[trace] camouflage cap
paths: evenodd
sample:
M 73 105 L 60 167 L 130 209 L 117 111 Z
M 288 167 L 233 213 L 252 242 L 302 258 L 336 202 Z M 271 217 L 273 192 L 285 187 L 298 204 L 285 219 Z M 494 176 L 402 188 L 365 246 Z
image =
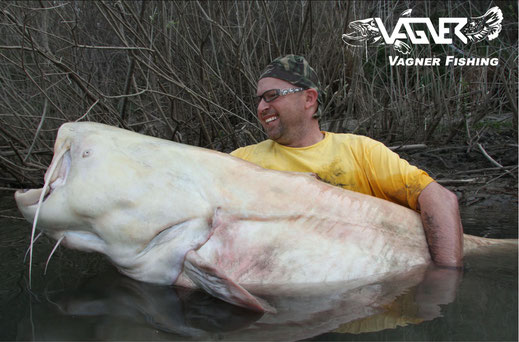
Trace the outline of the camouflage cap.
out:
M 323 95 L 320 89 L 320 85 L 317 74 L 314 70 L 308 63 L 304 57 L 292 54 L 281 57 L 279 57 L 274 60 L 264 69 L 259 78 L 260 79 L 268 77 L 272 77 L 286 81 L 296 86 L 306 89 L 312 88 L 317 90 L 318 94 L 318 107 L 317 111 L 314 115 L 315 119 L 321 116 L 322 98 Z

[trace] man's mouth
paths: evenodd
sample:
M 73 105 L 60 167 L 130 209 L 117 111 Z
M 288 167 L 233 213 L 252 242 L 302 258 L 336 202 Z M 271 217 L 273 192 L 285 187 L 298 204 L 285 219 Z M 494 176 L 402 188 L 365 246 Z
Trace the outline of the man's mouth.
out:
M 267 118 L 265 121 L 265 123 L 269 123 L 278 119 L 278 116 L 274 116 Z

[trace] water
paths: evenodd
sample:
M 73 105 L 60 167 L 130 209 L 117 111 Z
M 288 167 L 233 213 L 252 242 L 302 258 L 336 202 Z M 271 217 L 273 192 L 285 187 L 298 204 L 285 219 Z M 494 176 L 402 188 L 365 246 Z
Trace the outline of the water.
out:
M 220 301 L 203 293 L 139 283 L 118 274 L 102 256 L 59 248 L 51 262 L 47 274 L 43 275 L 46 260 L 54 242 L 44 238 L 36 243 L 32 276 L 32 289 L 28 290 L 28 272 L 23 260 L 28 241 L 30 225 L 24 221 L 5 217 L 18 216 L 11 196 L 3 197 L 0 206 L 0 257 L 2 261 L 0 287 L 0 340 L 310 340 L 357 341 L 388 340 L 392 341 L 469 340 L 518 341 L 518 313 L 517 248 L 492 250 L 465 258 L 465 269 L 464 273 L 436 268 L 417 268 L 405 274 L 395 274 L 392 279 L 380 280 L 368 286 L 331 286 L 325 289 L 301 289 L 297 295 L 270 295 L 265 297 L 279 309 L 277 314 L 257 314 Z M 466 232 L 479 236 L 517 238 L 517 205 L 511 206 L 465 209 L 462 215 Z

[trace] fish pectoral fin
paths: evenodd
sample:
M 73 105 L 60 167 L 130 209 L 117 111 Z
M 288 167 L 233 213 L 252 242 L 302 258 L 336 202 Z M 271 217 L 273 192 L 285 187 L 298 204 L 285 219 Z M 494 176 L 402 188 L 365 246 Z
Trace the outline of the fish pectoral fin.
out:
M 275 313 L 277 311 L 264 300 L 253 295 L 240 285 L 230 278 L 221 270 L 205 261 L 196 251 L 192 250 L 186 254 L 184 265 L 184 272 L 197 286 L 213 296 L 231 304 L 246 308 L 254 311 Z

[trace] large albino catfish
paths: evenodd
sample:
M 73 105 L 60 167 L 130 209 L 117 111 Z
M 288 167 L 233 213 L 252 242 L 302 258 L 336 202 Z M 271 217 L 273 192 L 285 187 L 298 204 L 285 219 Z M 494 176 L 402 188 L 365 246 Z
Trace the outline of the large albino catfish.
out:
M 276 310 L 257 296 L 260 292 L 253 290 L 266 286 L 273 287 L 302 286 L 307 284 L 355 281 L 400 271 L 431 262 L 419 215 L 414 211 L 383 200 L 338 188 L 319 181 L 308 175 L 267 170 L 225 154 L 159 139 L 101 124 L 84 122 L 64 124 L 60 129 L 55 144 L 54 157 L 45 177 L 45 186 L 41 189 L 18 191 L 15 196 L 19 208 L 29 222 L 36 220 L 38 228 L 67 247 L 104 253 L 123 274 L 138 280 L 158 284 L 171 284 L 202 289 L 217 297 L 234 304 L 261 311 Z M 493 241 L 465 236 L 465 250 Z

